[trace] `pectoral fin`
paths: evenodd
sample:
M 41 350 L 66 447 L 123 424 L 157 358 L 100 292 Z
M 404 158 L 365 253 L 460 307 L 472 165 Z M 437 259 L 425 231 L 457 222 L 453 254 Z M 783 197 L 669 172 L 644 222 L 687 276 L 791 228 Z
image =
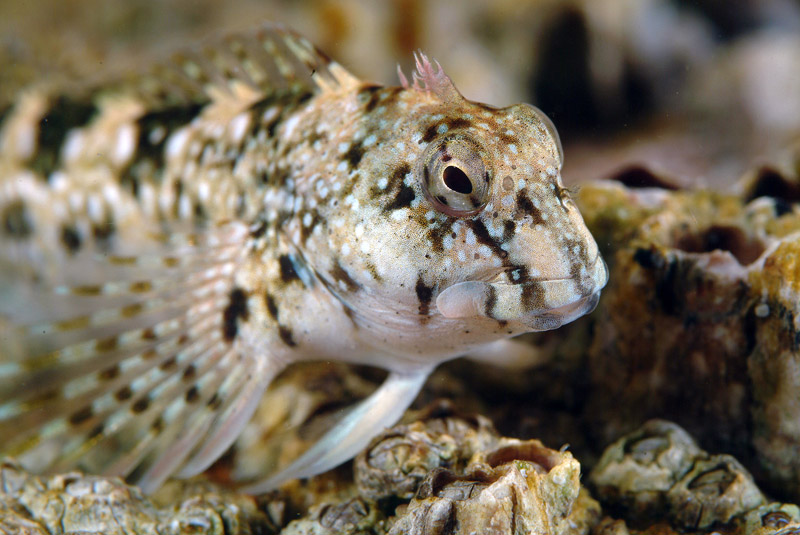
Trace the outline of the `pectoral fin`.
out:
M 351 458 L 364 448 L 380 430 L 395 423 L 414 399 L 430 373 L 431 369 L 426 367 L 407 373 L 392 372 L 378 390 L 348 411 L 339 422 L 304 453 L 288 466 L 264 480 L 249 485 L 242 490 L 255 494 L 262 493 L 275 488 L 287 480 L 312 476 L 329 470 Z

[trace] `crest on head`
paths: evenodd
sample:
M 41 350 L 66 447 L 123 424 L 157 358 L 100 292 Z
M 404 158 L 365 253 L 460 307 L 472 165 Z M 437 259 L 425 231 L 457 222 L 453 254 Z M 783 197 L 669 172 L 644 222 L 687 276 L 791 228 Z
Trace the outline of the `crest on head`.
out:
M 443 100 L 447 100 L 461 96 L 450 78 L 444 72 L 438 61 L 434 60 L 435 66 L 431 62 L 425 54 L 420 51 L 414 53 L 416 68 L 412 75 L 412 82 L 411 84 L 398 65 L 397 69 L 399 78 L 402 86 L 407 89 L 412 88 L 419 91 L 433 93 Z

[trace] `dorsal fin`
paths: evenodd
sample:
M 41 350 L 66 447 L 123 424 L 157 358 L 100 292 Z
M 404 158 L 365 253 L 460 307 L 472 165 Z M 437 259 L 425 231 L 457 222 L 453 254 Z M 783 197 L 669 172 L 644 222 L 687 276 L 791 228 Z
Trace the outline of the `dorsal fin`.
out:
M 278 94 L 327 91 L 357 83 L 358 79 L 300 35 L 278 24 L 266 23 L 256 30 L 213 39 L 202 45 L 174 54 L 171 60 L 158 65 L 146 74 L 129 77 L 120 88 L 142 99 L 152 109 L 187 103 L 202 103 L 217 99 L 222 93 L 236 94 L 241 92 L 242 86 L 259 93 L 262 98 Z

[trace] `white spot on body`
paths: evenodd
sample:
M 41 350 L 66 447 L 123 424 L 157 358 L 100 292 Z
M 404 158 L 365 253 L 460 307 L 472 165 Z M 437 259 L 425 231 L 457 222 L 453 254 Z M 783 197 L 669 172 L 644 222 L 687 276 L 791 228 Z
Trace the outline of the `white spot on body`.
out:
M 250 114 L 246 112 L 238 115 L 231 120 L 229 127 L 231 139 L 233 143 L 238 144 L 243 140 L 250 122 Z
M 476 237 L 474 233 L 471 229 L 466 230 L 465 240 L 466 244 L 472 246 L 476 244 Z
M 189 130 L 186 128 L 182 128 L 171 135 L 166 144 L 165 153 L 168 160 L 173 160 L 180 157 L 185 150 L 189 139 Z
M 287 139 L 293 136 L 294 131 L 299 123 L 300 119 L 300 115 L 294 115 L 288 119 L 285 123 L 284 130 L 284 135 Z
M 82 132 L 76 129 L 71 129 L 68 134 L 62 150 L 62 155 L 66 165 L 74 164 L 79 158 L 83 150 L 84 144 L 84 136 Z
M 110 158 L 114 165 L 120 167 L 126 164 L 132 157 L 135 151 L 137 141 L 136 138 L 136 129 L 133 124 L 128 123 L 122 125 L 117 129 L 116 136 Z

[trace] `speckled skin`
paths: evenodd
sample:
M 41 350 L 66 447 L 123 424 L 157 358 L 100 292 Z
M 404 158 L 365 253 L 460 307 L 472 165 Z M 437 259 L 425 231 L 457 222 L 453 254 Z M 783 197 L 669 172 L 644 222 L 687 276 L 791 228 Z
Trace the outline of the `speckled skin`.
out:
M 11 438 L 3 449 L 36 470 L 77 465 L 92 471 L 126 475 L 152 489 L 182 466 L 181 476 L 199 472 L 223 452 L 242 428 L 274 375 L 289 363 L 309 359 L 334 359 L 382 366 L 400 380 L 373 396 L 371 428 L 363 415 L 349 424 L 366 438 L 396 418 L 437 363 L 518 333 L 555 328 L 593 309 L 608 274 L 594 242 L 560 180 L 561 155 L 555 131 L 541 113 L 526 104 L 500 109 L 464 100 L 446 76 L 420 56 L 413 86 L 383 87 L 359 81 L 294 34 L 270 26 L 251 36 L 176 60 L 177 67 L 94 90 L 63 94 L 49 87 L 27 91 L 0 123 L 0 291 L 0 325 L 7 342 L 0 361 L 0 432 Z

